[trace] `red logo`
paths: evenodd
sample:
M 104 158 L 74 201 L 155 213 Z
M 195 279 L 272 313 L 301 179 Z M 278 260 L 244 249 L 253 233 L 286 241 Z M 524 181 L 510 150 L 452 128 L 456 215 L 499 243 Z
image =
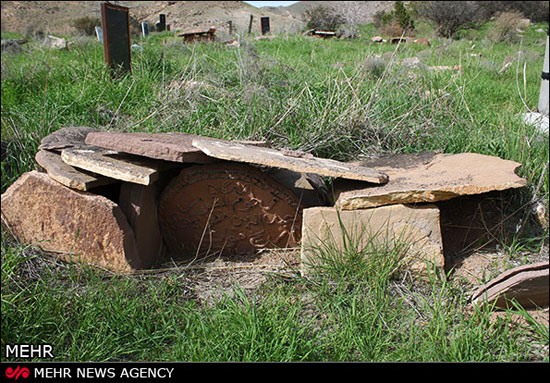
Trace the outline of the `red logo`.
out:
M 7 368 L 5 374 L 7 378 L 17 380 L 20 376 L 24 379 L 28 378 L 30 374 L 30 373 L 29 369 L 25 367 L 21 368 L 20 366 L 16 366 L 15 370 L 10 367 Z

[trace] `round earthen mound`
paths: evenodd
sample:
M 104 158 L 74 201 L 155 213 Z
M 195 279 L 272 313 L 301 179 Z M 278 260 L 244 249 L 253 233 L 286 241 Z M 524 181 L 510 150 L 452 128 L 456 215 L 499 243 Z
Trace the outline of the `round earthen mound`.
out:
M 302 213 L 297 196 L 254 167 L 242 164 L 224 163 L 217 164 L 192 166 L 184 169 L 168 185 L 162 193 L 159 205 L 159 222 L 167 247 L 176 255 L 204 255 L 208 254 L 241 255 L 253 254 L 259 249 L 268 248 L 296 247 L 300 241 Z

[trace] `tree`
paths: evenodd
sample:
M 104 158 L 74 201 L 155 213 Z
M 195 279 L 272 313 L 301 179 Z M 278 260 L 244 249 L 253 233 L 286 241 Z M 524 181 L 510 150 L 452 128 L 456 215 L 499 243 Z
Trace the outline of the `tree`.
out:
M 342 25 L 345 21 L 341 15 L 332 7 L 317 6 L 304 11 L 304 20 L 306 21 L 308 29 L 325 30 L 336 31 L 338 27 Z
M 478 1 L 425 1 L 418 5 L 418 14 L 433 22 L 437 25 L 439 35 L 445 37 L 450 38 L 462 27 L 473 24 L 482 20 L 483 15 Z

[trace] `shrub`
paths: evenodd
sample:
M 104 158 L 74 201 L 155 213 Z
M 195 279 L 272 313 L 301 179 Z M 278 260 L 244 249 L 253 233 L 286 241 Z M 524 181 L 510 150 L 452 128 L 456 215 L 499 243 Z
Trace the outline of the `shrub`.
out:
M 462 27 L 470 26 L 479 21 L 483 18 L 479 4 L 475 1 L 426 1 L 418 5 L 418 11 L 419 15 L 435 23 L 437 27 L 437 31 L 440 36 L 450 38 Z
M 317 6 L 312 8 L 305 11 L 304 16 L 304 21 L 308 24 L 306 24 L 308 29 L 325 30 L 329 30 L 334 31 L 346 21 L 343 18 L 334 8 L 330 7 L 321 6 Z
M 95 17 L 91 17 L 85 16 L 87 17 L 82 17 L 77 19 L 73 22 L 73 26 L 75 27 L 77 31 L 86 35 L 93 36 L 95 33 L 95 26 L 102 26 L 100 18 Z
M 521 12 L 517 11 L 509 11 L 507 12 L 503 12 L 498 15 L 495 22 L 495 25 L 490 28 L 487 33 L 487 37 L 494 42 L 512 42 L 516 39 L 517 35 L 517 29 L 521 26 L 524 16 Z
M 404 31 L 407 33 L 414 31 L 414 22 L 410 13 L 401 1 L 396 1 L 394 4 L 394 10 L 390 12 L 380 11 L 373 16 L 374 20 L 374 26 L 378 29 L 380 33 L 388 35 L 397 36 L 401 35 Z
M 402 1 L 396 1 L 394 4 L 394 10 L 395 18 L 402 29 L 406 31 L 410 31 L 414 30 L 414 24 L 413 20 L 411 16 L 405 7 Z

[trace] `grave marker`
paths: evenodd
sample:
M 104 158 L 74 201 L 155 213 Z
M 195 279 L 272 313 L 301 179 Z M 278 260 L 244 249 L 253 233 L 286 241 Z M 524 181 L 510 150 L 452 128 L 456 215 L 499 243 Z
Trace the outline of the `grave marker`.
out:
M 101 3 L 102 27 L 104 38 L 104 52 L 106 65 L 113 70 L 117 70 L 131 72 L 131 50 L 129 24 L 129 8 L 113 5 L 109 3 Z
M 102 28 L 97 26 L 96 25 L 95 30 L 96 36 L 98 40 L 99 41 L 103 43 L 103 35 Z
M 142 35 L 143 37 L 147 37 L 147 36 L 150 32 L 150 27 L 148 22 L 143 22 L 141 23 Z
M 261 20 L 261 34 L 264 35 L 270 32 L 270 26 L 269 17 L 261 17 L 260 22 Z
M 162 31 L 166 30 L 166 15 L 164 14 L 160 14 L 159 17 L 159 26 L 158 31 Z

